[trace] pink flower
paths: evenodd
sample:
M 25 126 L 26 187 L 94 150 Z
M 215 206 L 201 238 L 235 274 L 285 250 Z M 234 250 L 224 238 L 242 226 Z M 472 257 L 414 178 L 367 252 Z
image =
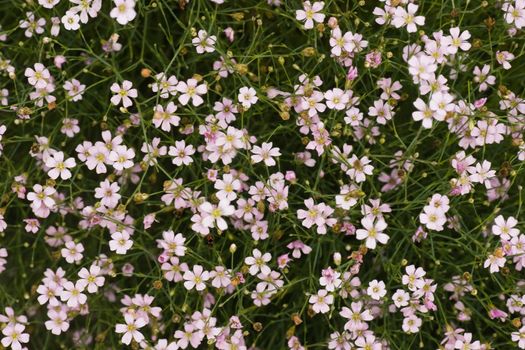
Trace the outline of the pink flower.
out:
M 172 159 L 172 163 L 178 166 L 184 165 L 188 165 L 194 161 L 191 157 L 195 152 L 194 146 L 190 145 L 186 146 L 185 141 L 175 141 L 175 146 L 170 146 L 169 149 L 168 154 L 173 157 Z
M 317 234 L 327 234 L 327 230 L 326 226 L 331 227 L 337 222 L 337 220 L 329 217 L 335 210 L 323 203 L 318 204 L 320 205 L 315 205 L 313 200 L 314 199 L 310 198 L 303 201 L 308 210 L 299 209 L 297 212 L 298 219 L 303 220 L 301 224 L 307 228 L 311 228 L 313 225 L 317 225 Z
M 136 89 L 132 88 L 132 81 L 124 80 L 121 86 L 115 82 L 109 89 L 115 94 L 111 99 L 112 104 L 117 105 L 121 104 L 126 108 L 132 106 L 133 102 L 132 102 L 131 98 L 136 98 L 138 95 Z M 126 1 L 130 0 L 123 0 Z
M 133 20 L 136 16 L 136 11 L 134 10 L 135 4 L 135 0 L 113 0 L 115 6 L 110 12 L 110 17 L 115 19 L 119 24 L 124 25 Z
M 271 254 L 269 253 L 262 254 L 260 250 L 254 249 L 252 252 L 252 256 L 246 257 L 244 261 L 249 267 L 249 271 L 251 275 L 256 275 L 260 270 L 263 274 L 270 275 L 271 269 L 265 264 L 271 260 Z
M 412 3 L 407 4 L 407 9 L 401 6 L 397 6 L 392 19 L 392 23 L 396 28 L 400 28 L 406 26 L 409 33 L 417 32 L 417 25 L 421 26 L 425 24 L 425 16 L 414 16 L 419 6 Z
M 81 243 L 75 244 L 75 242 L 73 241 L 69 241 L 65 243 L 65 248 L 61 248 L 61 253 L 62 257 L 64 257 L 69 264 L 74 263 L 80 261 L 83 257 L 82 252 L 84 251 L 84 247 Z
M 135 153 L 133 149 L 122 145 L 119 145 L 113 150 L 109 153 L 108 159 L 112 162 L 112 166 L 117 170 L 122 170 L 131 168 L 134 164 L 132 160 L 135 156 Z
M 228 27 L 224 29 L 224 33 L 226 37 L 229 41 L 231 44 L 234 40 L 235 35 L 235 31 L 230 27 Z
M 254 163 L 258 163 L 264 160 L 265 166 L 272 166 L 276 165 L 276 161 L 272 158 L 281 156 L 280 149 L 276 147 L 274 148 L 272 142 L 267 143 L 263 142 L 261 146 L 254 146 L 252 150 L 251 149 L 252 154 L 251 158 Z
M 340 313 L 341 316 L 349 320 L 349 321 L 344 324 L 344 329 L 350 331 L 354 331 L 361 328 L 366 321 L 371 321 L 373 318 L 369 310 L 365 309 L 365 310 L 361 312 L 363 306 L 362 302 L 351 302 L 351 308 L 344 306 Z
M 328 295 L 328 291 L 324 289 L 320 289 L 317 293 L 316 295 L 312 295 L 309 299 L 309 303 L 312 304 L 312 309 L 317 313 L 327 313 L 330 309 L 330 305 L 333 303 L 334 299 L 333 295 Z
M 62 301 L 67 302 L 67 305 L 72 308 L 75 308 L 86 303 L 87 299 L 86 295 L 82 293 L 84 290 L 84 285 L 78 281 L 74 284 L 73 282 L 68 281 L 63 284 L 63 289 L 60 296 Z
M 314 21 L 318 23 L 322 23 L 325 19 L 325 15 L 319 12 L 323 9 L 324 5 L 324 1 L 315 2 L 312 4 L 309 0 L 303 2 L 303 10 L 296 10 L 296 19 L 299 21 L 304 21 L 304 29 L 312 29 L 314 25 Z
M 194 287 L 198 291 L 203 291 L 206 287 L 205 283 L 209 278 L 209 272 L 204 270 L 201 265 L 194 265 L 192 270 L 188 270 L 184 272 L 183 279 L 185 280 L 184 285 L 185 289 L 192 290 Z
M 241 87 L 239 90 L 238 96 L 238 100 L 246 110 L 250 108 L 253 104 L 257 103 L 258 99 L 255 88 L 249 87 L 244 86 L 246 87 Z
M 119 199 L 120 201 L 121 195 L 117 192 L 121 189 L 116 182 L 110 183 L 107 179 L 100 183 L 99 187 L 95 188 L 95 193 L 94 197 L 100 199 L 101 204 L 109 208 L 115 208 L 118 204 Z
M 491 319 L 495 319 L 498 318 L 502 321 L 506 321 L 505 320 L 508 316 L 509 315 L 505 312 L 501 310 L 496 308 L 491 308 L 493 309 L 489 310 L 489 316 Z
M 382 231 L 387 228 L 386 222 L 382 219 L 375 220 L 372 218 L 367 216 L 361 219 L 361 223 L 364 228 L 356 230 L 356 238 L 360 240 L 366 240 L 365 243 L 366 247 L 370 249 L 375 249 L 378 242 L 382 244 L 386 244 L 390 237 L 382 232 Z
M 5 337 L 1 339 L 1 343 L 6 349 L 9 345 L 12 350 L 21 350 L 22 348 L 21 343 L 28 343 L 30 338 L 28 333 L 24 333 L 25 327 L 23 324 L 16 323 L 14 324 L 8 324 L 2 331 L 2 333 Z
M 173 113 L 177 110 L 177 106 L 173 102 L 169 102 L 165 109 L 162 105 L 157 105 L 154 109 L 153 119 L 152 121 L 155 127 L 167 132 L 171 132 L 171 126 L 179 126 L 180 117 Z
M 49 177 L 53 179 L 57 179 L 59 177 L 64 180 L 71 178 L 71 174 L 70 169 L 76 166 L 76 162 L 75 162 L 74 158 L 69 158 L 64 160 L 64 152 L 56 152 L 45 159 L 45 166 L 51 169 L 48 172 Z
M 167 253 L 173 254 L 177 256 L 184 256 L 186 251 L 185 242 L 185 237 L 180 233 L 175 234 L 173 230 L 167 230 L 169 231 L 164 231 L 162 235 L 164 239 L 157 240 L 159 248 L 163 248 Z
M 175 89 L 181 94 L 178 99 L 181 104 L 185 106 L 191 100 L 194 107 L 200 106 L 204 101 L 201 95 L 206 94 L 208 90 L 206 84 L 198 84 L 198 80 L 191 78 L 186 81 L 188 82 L 180 81 Z
M 117 231 L 112 234 L 111 237 L 112 238 L 109 242 L 109 244 L 110 250 L 122 255 L 126 254 L 129 249 L 131 249 L 133 242 L 130 238 L 130 234 L 126 231 L 122 231 L 122 232 Z
M 144 340 L 144 335 L 137 330 L 143 327 L 148 323 L 142 318 L 135 318 L 131 313 L 125 313 L 124 317 L 126 324 L 116 324 L 115 329 L 116 333 L 123 334 L 122 338 L 121 340 L 123 344 L 129 345 L 132 339 L 139 343 Z

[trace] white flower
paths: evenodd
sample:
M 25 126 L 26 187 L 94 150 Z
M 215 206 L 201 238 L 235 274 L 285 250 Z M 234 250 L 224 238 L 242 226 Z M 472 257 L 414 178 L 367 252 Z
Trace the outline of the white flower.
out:
M 75 102 L 82 99 L 82 95 L 85 89 L 86 85 L 82 84 L 76 79 L 72 79 L 65 82 L 63 88 L 67 91 L 68 95 L 71 99 L 71 101 Z
M 5 337 L 1 339 L 1 344 L 6 348 L 10 346 L 12 350 L 21 350 L 22 348 L 21 343 L 25 343 L 29 342 L 29 333 L 23 333 L 25 326 L 19 323 L 14 324 L 8 324 L 3 330 L 2 328 L 2 333 Z
M 63 284 L 63 289 L 60 296 L 62 301 L 67 302 L 67 306 L 72 307 L 70 308 L 75 308 L 86 303 L 87 299 L 86 295 L 82 293 L 84 290 L 84 286 L 78 280 L 75 284 L 72 282 L 68 281 Z
M 303 10 L 296 10 L 296 19 L 299 21 L 304 21 L 304 29 L 312 29 L 314 25 L 314 21 L 318 23 L 322 23 L 325 18 L 325 14 L 319 13 L 324 7 L 324 1 L 317 2 L 313 2 L 313 6 L 310 1 L 305 1 L 303 4 Z
M 396 307 L 401 308 L 407 306 L 409 302 L 410 298 L 410 297 L 409 293 L 401 289 L 399 289 L 393 294 L 392 299 Z
M 348 102 L 350 98 L 349 93 L 339 88 L 335 88 L 325 92 L 324 96 L 326 100 L 326 104 L 329 109 L 341 110 L 345 109 Z
M 472 36 L 468 30 L 465 31 L 460 34 L 460 27 L 454 27 L 450 29 L 450 41 L 448 47 L 448 54 L 456 54 L 459 48 L 464 51 L 468 51 L 471 47 L 471 43 L 468 43 L 468 39 Z
M 172 159 L 172 163 L 178 166 L 184 165 L 188 165 L 194 161 L 191 157 L 195 152 L 194 146 L 190 145 L 186 145 L 184 141 L 175 141 L 175 146 L 170 146 L 168 154 L 173 157 Z
M 420 223 L 425 225 L 429 229 L 437 231 L 441 231 L 444 229 L 443 226 L 446 222 L 446 217 L 442 211 L 429 206 L 425 206 L 424 211 L 420 214 L 419 219 L 420 217 Z
M 55 6 L 61 1 L 59 0 L 38 0 L 38 4 L 45 8 L 50 9 L 51 9 Z
M 121 87 L 116 83 L 112 84 L 110 89 L 114 94 L 111 99 L 112 104 L 118 105 L 122 102 L 124 108 L 130 107 L 133 103 L 130 97 L 135 99 L 138 95 L 136 89 L 132 88 L 132 81 L 124 80 Z
M 520 230 L 517 228 L 515 228 L 518 222 L 512 215 L 506 220 L 501 214 L 499 216 L 495 218 L 495 222 L 492 227 L 492 233 L 497 236 L 501 236 L 501 238 L 505 240 L 509 240 L 513 237 L 520 235 Z
M 115 18 L 119 24 L 124 25 L 133 20 L 136 16 L 136 11 L 134 10 L 135 4 L 135 0 L 113 0 L 115 7 L 111 10 L 110 15 L 111 18 Z
M 355 155 L 351 155 L 353 156 L 349 159 L 348 158 L 348 163 L 351 167 L 345 173 L 353 180 L 358 183 L 366 181 L 366 175 L 372 175 L 374 167 L 368 163 L 372 162 L 365 156 L 360 159 Z
M 207 93 L 207 84 L 198 84 L 198 80 L 191 78 L 186 81 L 188 82 L 180 81 L 176 88 L 181 94 L 178 99 L 180 103 L 184 106 L 188 104 L 188 103 L 191 98 L 193 106 L 197 106 L 201 105 L 204 101 L 201 96 Z
M 171 132 L 171 126 L 178 126 L 181 118 L 173 113 L 177 111 L 177 106 L 173 102 L 169 102 L 165 108 L 161 105 L 157 105 L 154 109 L 153 119 L 152 121 L 155 127 L 167 132 Z
M 138 343 L 144 340 L 144 335 L 137 330 L 143 327 L 148 323 L 142 318 L 135 318 L 135 316 L 130 313 L 125 313 L 124 317 L 126 324 L 117 324 L 115 329 L 116 333 L 124 333 L 121 340 L 123 344 L 130 345 L 132 338 Z
M 208 202 L 201 204 L 199 208 L 203 215 L 202 224 L 207 227 L 212 228 L 215 222 L 218 229 L 222 231 L 226 230 L 228 226 L 225 220 L 222 216 L 230 216 L 235 212 L 235 208 L 231 205 L 229 201 L 222 200 L 224 201 L 219 201 L 218 205 L 215 206 Z
M 435 112 L 431 110 L 429 106 L 420 98 L 417 98 L 413 103 L 417 110 L 412 113 L 412 118 L 416 121 L 422 121 L 422 127 L 428 129 L 432 127 L 432 123 L 433 117 Z
M 53 179 L 57 179 L 59 177 L 64 180 L 70 179 L 72 175 L 69 169 L 70 169 L 76 166 L 76 163 L 73 157 L 64 160 L 64 152 L 56 152 L 52 155 L 47 157 L 45 161 L 45 166 L 51 169 L 48 172 L 49 177 Z
M 490 273 L 494 273 L 499 272 L 500 268 L 502 268 L 505 264 L 506 260 L 503 256 L 503 252 L 501 248 L 498 248 L 494 254 L 490 254 L 484 263 L 484 268 L 489 268 Z
M 205 283 L 209 278 L 209 272 L 204 270 L 201 265 L 194 265 L 193 270 L 188 270 L 184 272 L 183 279 L 185 280 L 184 285 L 186 289 L 190 290 L 194 288 L 198 291 L 203 291 L 206 287 Z
M 120 200 L 121 196 L 118 192 L 120 188 L 117 182 L 111 182 L 107 179 L 100 183 L 99 187 L 95 188 L 95 193 L 94 198 L 101 199 L 100 203 L 105 206 L 109 208 L 115 208 L 118 204 L 119 199 Z
M 133 243 L 128 232 L 126 231 L 121 231 L 123 232 L 116 231 L 118 232 L 114 232 L 111 236 L 112 240 L 109 241 L 109 246 L 111 251 L 115 251 L 117 255 L 118 254 L 122 254 L 120 255 L 126 254 L 128 250 L 132 247 Z
M 253 104 L 257 103 L 258 99 L 255 89 L 251 87 L 243 87 L 239 89 L 238 99 L 239 103 L 241 103 L 244 108 L 245 109 L 249 109 Z
M 111 162 L 113 167 L 117 170 L 122 170 L 127 169 L 133 167 L 134 164 L 132 160 L 134 158 L 135 154 L 134 150 L 123 145 L 120 145 L 116 147 L 116 149 L 111 151 L 108 157 Z
M 328 291 L 324 289 L 320 289 L 317 293 L 316 295 L 311 295 L 309 299 L 309 303 L 313 304 L 312 309 L 317 313 L 326 313 L 330 310 L 330 306 L 333 302 L 334 298 L 333 295 L 328 295 Z
M 369 217 L 365 217 L 360 221 L 364 229 L 360 229 L 356 230 L 356 238 L 360 240 L 365 240 L 366 247 L 370 249 L 375 249 L 377 242 L 384 244 L 386 244 L 390 237 L 382 232 L 382 231 L 387 228 L 387 224 L 383 219 L 379 219 L 376 221 Z
M 393 16 L 392 23 L 396 28 L 400 28 L 406 26 L 409 33 L 417 32 L 417 28 L 416 24 L 420 26 L 424 25 L 425 21 L 425 17 L 421 16 L 414 16 L 419 6 L 412 3 L 407 4 L 407 10 L 401 6 L 396 7 L 395 11 Z
M 67 11 L 65 15 L 61 18 L 61 21 L 64 26 L 65 30 L 78 30 L 80 27 L 80 16 L 75 13 L 70 12 L 72 11 Z
M 195 47 L 198 54 L 202 54 L 206 52 L 210 53 L 215 51 L 214 45 L 215 45 L 217 37 L 213 35 L 210 36 L 205 30 L 199 30 L 197 37 L 193 38 L 192 42 Z
M 89 270 L 83 268 L 77 273 L 80 278 L 78 281 L 86 288 L 89 293 L 96 293 L 99 287 L 103 287 L 105 279 L 101 274 L 101 268 L 96 264 L 91 265 Z
M 282 155 L 277 147 L 273 148 L 273 142 L 268 143 L 264 142 L 261 146 L 254 146 L 252 150 L 251 149 L 252 154 L 251 158 L 254 163 L 258 163 L 264 160 L 265 166 L 272 166 L 277 165 L 273 157 L 278 157 Z
M 403 331 L 407 333 L 415 333 L 419 332 L 419 329 L 422 324 L 422 320 L 416 316 L 415 315 L 411 315 L 405 318 L 404 318 L 402 326 Z M 467 348 L 457 348 L 457 347 L 454 349 L 469 349 Z
M 469 179 L 471 182 L 484 184 L 487 189 L 492 188 L 491 179 L 496 176 L 496 171 L 491 169 L 491 162 L 484 160 L 483 163 L 476 163 L 475 167 L 471 166 L 466 169 L 470 174 Z
M 437 65 L 434 58 L 423 54 L 419 54 L 419 55 L 411 57 L 408 61 L 409 68 L 409 72 L 412 76 L 415 83 L 418 83 L 420 79 L 423 80 L 429 80 L 434 77 L 434 73 L 437 69 Z
M 379 281 L 374 279 L 369 283 L 369 287 L 367 289 L 367 293 L 371 298 L 375 300 L 379 300 L 385 296 L 386 294 L 385 284 L 383 281 Z
M 82 252 L 84 251 L 84 247 L 81 243 L 75 244 L 75 242 L 73 241 L 69 241 L 65 243 L 65 248 L 61 248 L 61 253 L 62 257 L 64 257 L 67 262 L 71 264 L 80 261 L 83 257 Z
M 41 63 L 34 63 L 34 69 L 30 68 L 26 68 L 24 73 L 28 80 L 29 84 L 34 86 L 37 89 L 44 89 L 50 81 L 51 77 L 49 70 Z
M 241 190 L 241 182 L 237 179 L 232 176 L 232 174 L 225 174 L 222 179 L 217 180 L 213 187 L 219 191 L 215 194 L 219 200 L 223 200 L 232 201 L 236 199 L 238 194 L 235 192 Z
M 53 335 L 59 335 L 63 332 L 67 331 L 69 328 L 69 323 L 67 320 L 67 313 L 62 310 L 58 310 L 50 309 L 47 314 L 49 320 L 45 322 L 46 329 L 50 330 Z
M 265 264 L 271 260 L 271 254 L 269 253 L 262 254 L 260 250 L 254 249 L 252 252 L 252 256 L 246 257 L 244 261 L 249 267 L 249 273 L 252 275 L 256 275 L 260 270 L 263 274 L 268 275 L 271 273 L 271 269 Z

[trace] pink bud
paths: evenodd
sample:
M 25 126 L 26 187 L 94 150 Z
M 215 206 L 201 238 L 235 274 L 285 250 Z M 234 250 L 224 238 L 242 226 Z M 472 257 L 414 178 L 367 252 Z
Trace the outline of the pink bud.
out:
M 337 18 L 333 17 L 330 17 L 328 20 L 328 25 L 331 29 L 335 29 L 338 25 L 338 21 Z
M 461 186 L 456 186 L 452 188 L 449 193 L 450 196 L 457 196 L 461 195 Z
M 347 80 L 351 81 L 355 80 L 358 76 L 358 71 L 356 67 L 350 67 L 347 74 Z
M 65 57 L 61 55 L 57 55 L 56 57 L 55 55 L 54 62 L 55 66 L 59 69 L 61 69 L 63 64 L 66 62 L 66 58 Z
M 286 171 L 285 178 L 288 181 L 292 183 L 295 183 L 296 179 L 296 175 L 294 171 Z
M 227 27 L 224 31 L 224 33 L 227 38 L 230 42 L 233 42 L 234 40 L 234 36 L 235 32 L 234 31 L 231 27 Z
M 508 314 L 501 310 L 496 308 L 494 308 L 489 311 L 489 317 L 492 319 L 494 319 L 498 318 L 502 321 L 504 321 L 508 315 Z
M 488 99 L 484 97 L 484 98 L 479 99 L 474 102 L 474 105 L 476 109 L 479 109 L 484 106 L 487 100 Z
M 164 263 L 168 261 L 169 259 L 169 257 L 166 251 L 165 251 L 160 255 L 159 255 L 157 259 L 159 263 Z

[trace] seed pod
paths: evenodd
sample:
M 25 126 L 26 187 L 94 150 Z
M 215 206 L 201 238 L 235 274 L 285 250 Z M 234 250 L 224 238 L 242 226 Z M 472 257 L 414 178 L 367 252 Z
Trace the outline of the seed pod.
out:
M 293 313 L 291 317 L 292 320 L 296 326 L 301 324 L 303 322 L 298 313 Z

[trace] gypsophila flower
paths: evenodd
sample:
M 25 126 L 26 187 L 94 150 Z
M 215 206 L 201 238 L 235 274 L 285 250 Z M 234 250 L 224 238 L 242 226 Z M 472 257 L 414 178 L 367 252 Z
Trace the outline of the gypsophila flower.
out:
M 138 95 L 136 89 L 132 88 L 132 82 L 127 80 L 123 80 L 122 86 L 116 83 L 112 84 L 110 90 L 115 94 L 111 99 L 112 104 L 117 105 L 122 104 L 125 109 L 133 105 L 131 98 L 136 98 Z
M 64 159 L 64 152 L 56 152 L 45 159 L 45 166 L 51 169 L 48 172 L 49 177 L 56 180 L 59 176 L 63 180 L 69 179 L 72 175 L 70 169 L 75 167 L 76 165 L 74 158 L 70 158 Z
M 251 87 L 243 87 L 239 89 L 238 98 L 239 103 L 245 108 L 243 109 L 249 109 L 252 105 L 257 103 L 258 99 L 255 89 Z
M 312 29 L 314 25 L 314 22 L 321 23 L 325 20 L 325 15 L 319 12 L 323 10 L 324 6 L 324 1 L 317 1 L 312 4 L 309 0 L 303 2 L 303 10 L 296 10 L 296 19 L 299 21 L 304 21 L 304 29 Z
M 193 106 L 197 107 L 201 105 L 204 101 L 201 95 L 206 94 L 208 90 L 206 84 L 199 84 L 196 79 L 190 78 L 187 82 L 181 81 L 178 84 L 176 88 L 179 93 L 181 94 L 178 99 L 181 104 L 185 106 L 191 99 Z
M 412 3 L 408 3 L 406 9 L 402 6 L 397 6 L 393 15 L 392 23 L 396 28 L 400 28 L 406 26 L 409 33 L 417 32 L 417 25 L 421 26 L 425 24 L 425 16 L 416 16 L 415 14 L 418 9 L 418 5 Z
M 122 338 L 121 340 L 123 344 L 129 345 L 133 339 L 135 342 L 141 342 L 144 338 L 143 334 L 138 330 L 143 327 L 148 323 L 142 318 L 135 318 L 132 314 L 128 313 L 124 313 L 124 319 L 126 323 L 124 324 L 116 324 L 115 329 L 116 333 L 123 334 Z
M 111 236 L 111 240 L 109 242 L 109 246 L 110 250 L 122 255 L 126 254 L 129 249 L 131 249 L 133 242 L 130 238 L 130 237 L 129 233 L 125 231 L 120 232 L 116 231 L 118 232 L 114 232 Z
M 192 42 L 196 49 L 197 53 L 201 54 L 206 53 L 204 52 L 210 53 L 215 51 L 214 45 L 215 45 L 217 39 L 216 36 L 212 35 L 211 36 L 204 30 L 199 30 L 197 37 L 193 38 Z
M 115 19 L 119 24 L 124 25 L 135 19 L 136 15 L 135 6 L 135 0 L 113 0 L 115 6 L 110 12 L 110 17 Z

